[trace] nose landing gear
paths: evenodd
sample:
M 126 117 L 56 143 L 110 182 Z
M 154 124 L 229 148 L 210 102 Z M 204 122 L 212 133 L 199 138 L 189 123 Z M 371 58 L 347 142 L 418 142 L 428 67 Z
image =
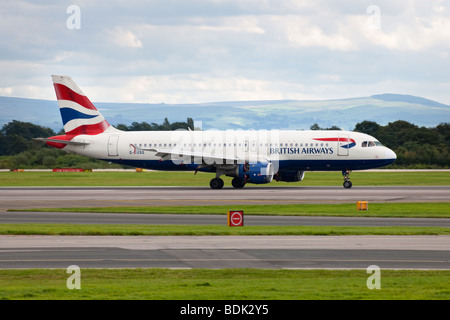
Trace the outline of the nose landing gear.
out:
M 343 179 L 344 177 L 344 182 L 343 184 L 344 188 L 348 189 L 352 187 L 352 182 L 350 180 L 350 176 L 349 178 L 350 171 L 347 169 L 346 169 L 342 171 Z

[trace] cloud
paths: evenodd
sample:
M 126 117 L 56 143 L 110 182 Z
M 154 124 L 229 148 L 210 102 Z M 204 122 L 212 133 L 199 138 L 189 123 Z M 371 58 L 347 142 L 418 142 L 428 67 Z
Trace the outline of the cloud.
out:
M 215 32 L 226 32 L 258 34 L 264 34 L 265 31 L 259 24 L 258 18 L 254 16 L 239 16 L 237 17 L 227 17 L 219 19 L 202 19 L 208 24 L 202 24 L 196 27 L 200 30 L 210 31 Z
M 140 48 L 142 47 L 142 43 L 136 35 L 132 32 L 128 30 L 124 30 L 120 27 L 115 27 L 112 31 L 108 32 L 111 38 L 114 43 L 121 47 L 128 48 Z
M 314 23 L 314 19 L 312 18 L 296 15 L 289 15 L 285 16 L 271 16 L 272 23 L 278 25 L 277 29 L 281 29 L 282 33 L 290 46 L 302 48 L 322 48 L 330 50 L 347 51 L 356 50 L 356 47 L 349 35 L 344 32 L 342 24 L 338 24 L 333 32 L 327 32 L 318 25 Z
M 216 0 L 212 1 L 192 0 L 116 1 L 107 3 L 95 0 L 77 2 L 81 12 L 81 30 L 69 30 L 66 25 L 68 5 L 55 0 L 40 2 L 17 1 L 0 3 L 1 18 L 0 23 L 0 94 L 39 98 L 48 92 L 48 99 L 54 99 L 49 76 L 54 73 L 71 75 L 82 87 L 92 88 L 97 101 L 166 102 L 174 103 L 228 100 L 279 99 L 316 99 L 359 96 L 387 91 L 421 95 L 450 104 L 449 81 L 446 72 L 450 67 L 450 17 L 446 2 L 435 0 L 428 2 L 410 0 L 388 1 L 351 0 L 339 1 L 310 1 Z

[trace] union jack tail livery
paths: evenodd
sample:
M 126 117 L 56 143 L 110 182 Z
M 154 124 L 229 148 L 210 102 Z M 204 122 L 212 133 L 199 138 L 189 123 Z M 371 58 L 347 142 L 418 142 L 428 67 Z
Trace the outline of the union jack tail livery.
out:
M 85 135 L 93 136 L 106 132 L 118 132 L 120 131 L 111 126 L 97 109 L 71 78 L 68 76 L 52 75 L 53 82 L 61 114 L 65 135 L 55 136 L 43 139 L 40 138 L 36 139 L 47 143 L 47 145 L 60 149 L 64 149 L 67 145 L 84 146 L 90 144 L 84 140 L 73 139 L 78 136 Z
M 70 76 L 66 76 L 52 75 L 53 82 L 65 131 L 66 135 L 71 136 L 76 136 L 81 134 L 94 135 L 104 132 L 111 126 L 75 83 Z

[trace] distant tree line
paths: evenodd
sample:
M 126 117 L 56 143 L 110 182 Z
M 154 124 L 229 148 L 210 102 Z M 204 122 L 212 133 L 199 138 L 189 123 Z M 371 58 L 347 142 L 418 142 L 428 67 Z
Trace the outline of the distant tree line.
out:
M 442 123 L 433 128 L 422 127 L 400 120 L 383 126 L 371 121 L 366 121 L 356 124 L 354 131 L 366 133 L 374 137 L 383 144 L 396 152 L 398 160 L 389 167 L 398 168 L 450 168 L 450 123 Z M 60 150 L 52 148 L 32 140 L 32 138 L 53 136 L 64 132 L 55 133 L 52 129 L 28 123 L 15 120 L 4 125 L 0 131 L 0 168 L 4 169 L 17 168 L 43 168 L 66 167 L 95 168 L 108 168 L 120 166 L 82 156 L 70 154 Z M 174 130 L 194 128 L 194 121 L 189 117 L 186 122 L 176 122 L 170 123 L 166 117 L 162 124 L 140 122 L 134 122 L 129 126 L 122 124 L 116 126 L 119 130 L 132 131 Z M 310 127 L 314 130 L 340 130 L 335 126 L 328 128 L 321 128 L 316 123 Z
M 187 122 L 176 122 L 170 123 L 166 117 L 162 124 L 142 122 L 141 123 L 135 122 L 128 126 L 124 124 L 119 124 L 115 126 L 117 129 L 125 131 L 172 131 L 180 129 L 184 129 L 188 130 L 189 129 L 194 130 L 194 122 L 192 118 L 187 118 Z
M 399 121 L 392 122 L 385 126 L 382 126 L 372 121 L 364 121 L 356 125 L 354 131 L 366 133 L 377 138 L 381 143 L 390 148 L 397 154 L 397 160 L 391 167 L 404 167 L 417 168 L 421 167 L 430 168 L 450 168 L 450 123 L 442 123 L 433 128 L 419 127 L 406 121 L 399 120 Z
M 316 123 L 310 126 L 310 130 L 342 130 L 339 127 L 335 126 L 334 126 L 327 128 L 323 128 L 321 127 Z
M 0 169 L 23 168 L 47 168 L 64 167 L 93 168 L 119 168 L 122 166 L 78 155 L 70 154 L 60 150 L 32 140 L 32 138 L 41 137 L 49 137 L 65 133 L 62 130 L 56 134 L 52 129 L 30 123 L 13 120 L 2 127 L 0 131 Z M 141 122 L 142 123 L 134 122 L 129 126 L 122 124 L 117 125 L 116 128 L 126 131 L 143 131 L 189 129 L 194 129 L 194 122 L 192 118 L 187 118 L 187 122 L 176 122 L 170 123 L 166 117 L 162 124 Z

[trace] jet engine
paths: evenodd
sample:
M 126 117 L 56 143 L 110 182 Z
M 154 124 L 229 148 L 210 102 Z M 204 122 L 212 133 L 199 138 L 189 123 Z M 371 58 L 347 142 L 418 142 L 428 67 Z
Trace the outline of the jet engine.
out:
M 259 162 L 257 163 L 251 163 L 239 164 L 234 170 L 226 172 L 226 175 L 234 177 L 238 179 L 242 182 L 247 183 L 261 184 L 270 183 L 272 180 L 274 175 L 274 171 L 272 163 L 268 162 Z
M 294 170 L 290 171 L 279 171 L 275 176 L 275 180 L 278 181 L 291 182 L 295 182 L 302 181 L 304 177 L 305 173 L 304 171 Z

